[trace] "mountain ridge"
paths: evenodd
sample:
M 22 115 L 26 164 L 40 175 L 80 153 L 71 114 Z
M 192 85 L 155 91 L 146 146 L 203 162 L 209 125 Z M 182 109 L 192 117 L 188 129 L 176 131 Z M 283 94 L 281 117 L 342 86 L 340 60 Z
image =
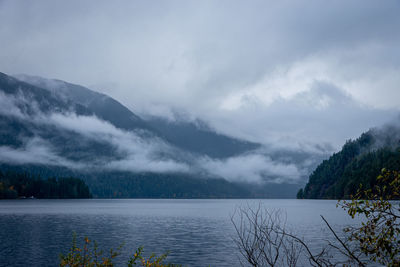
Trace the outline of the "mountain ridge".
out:
M 252 150 L 258 148 L 259 144 L 254 143 L 226 136 L 215 132 L 203 121 L 199 122 L 208 127 L 197 127 L 197 125 L 190 122 L 178 121 L 170 122 L 160 117 L 149 117 L 144 119 L 134 113 L 114 99 L 104 94 L 96 92 L 88 88 L 60 80 L 42 78 L 37 76 L 21 75 L 14 76 L 29 84 L 33 84 L 53 92 L 61 91 L 61 95 L 74 101 L 92 111 L 99 118 L 109 122 L 119 128 L 130 131 L 139 129 L 147 131 L 182 149 L 213 157 L 226 157 Z M 221 151 L 221 142 L 225 150 L 231 150 L 224 153 L 217 153 L 213 146 L 217 146 L 218 151 Z M 197 139 L 191 137 L 196 135 L 206 141 L 201 142 Z M 189 131 L 182 134 L 182 130 L 187 130 Z M 185 142 L 185 138 L 190 140 Z
M 195 190 L 196 186 L 205 190 L 210 190 L 213 184 L 217 190 L 211 196 L 240 197 L 294 197 L 296 191 L 302 185 L 306 175 L 313 166 L 323 155 L 305 151 L 278 150 L 272 147 L 230 137 L 219 133 L 200 120 L 191 121 L 177 120 L 170 122 L 161 118 L 151 118 L 138 116 L 112 98 L 82 86 L 61 81 L 29 76 L 19 76 L 24 82 L 3 73 L 0 77 L 0 100 L 4 105 L 0 106 L 0 161 L 3 168 L 19 168 L 48 175 L 83 177 L 91 188 L 96 188 L 94 195 L 98 197 L 136 197 L 145 195 L 131 185 L 145 186 L 148 193 L 153 196 L 152 186 L 145 181 L 153 181 L 154 188 L 163 183 L 166 191 L 170 190 L 170 195 L 207 197 L 207 192 L 199 192 Z M 164 181 L 170 181 L 171 185 L 166 185 Z M 239 194 L 240 187 L 244 192 Z M 105 187 L 100 189 L 99 184 Z
M 348 140 L 339 152 L 335 153 L 328 159 L 323 161 L 311 174 L 308 182 L 304 188 L 299 190 L 296 198 L 304 198 L 319 199 L 323 198 L 336 199 L 348 198 L 355 194 L 361 184 L 365 190 L 371 188 L 377 183 L 376 179 L 382 168 L 387 168 L 393 170 L 400 170 L 400 127 L 396 127 L 396 121 L 394 125 L 387 125 L 381 128 L 374 128 L 364 133 L 358 138 L 354 140 Z

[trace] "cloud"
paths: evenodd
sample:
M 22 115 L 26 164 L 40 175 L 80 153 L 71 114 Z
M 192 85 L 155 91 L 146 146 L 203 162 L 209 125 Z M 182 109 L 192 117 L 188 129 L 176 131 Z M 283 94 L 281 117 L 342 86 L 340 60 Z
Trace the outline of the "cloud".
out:
M 381 127 L 377 127 L 372 129 L 371 128 L 370 135 L 371 133 L 374 139 L 372 145 L 367 149 L 372 150 L 376 150 L 385 147 L 389 147 L 393 149 L 398 149 L 400 146 L 400 116 L 398 116 L 398 117 L 386 124 Z
M 197 161 L 201 169 L 211 175 L 224 178 L 229 181 L 254 183 L 258 184 L 265 183 L 273 183 L 278 184 L 282 183 L 291 184 L 299 184 L 304 183 L 307 179 L 309 174 L 319 165 L 322 160 L 327 159 L 330 155 L 331 147 L 319 146 L 315 147 L 309 146 L 299 146 L 295 149 L 291 146 L 286 148 L 281 145 L 271 145 L 267 146 L 262 146 L 256 150 L 245 153 L 235 156 L 223 159 L 212 159 L 208 157 L 200 157 Z
M 80 84 L 99 85 L 98 90 L 104 90 L 131 107 L 146 108 L 149 103 L 163 103 L 183 108 L 194 107 L 198 113 L 219 103 L 229 95 L 261 80 L 266 76 L 275 75 L 279 69 L 297 62 L 303 62 L 314 56 L 324 58 L 333 55 L 339 66 L 332 71 L 338 71 L 347 66 L 368 74 L 362 80 L 368 81 L 371 77 L 379 78 L 382 73 L 398 72 L 399 60 L 397 31 L 400 21 L 397 15 L 400 8 L 397 1 L 387 1 L 383 4 L 372 1 L 363 1 L 322 3 L 318 1 L 275 2 L 271 1 L 255 1 L 251 4 L 244 1 L 194 1 L 159 3 L 155 5 L 133 1 L 122 1 L 117 4 L 106 1 L 45 1 L 25 3 L 14 1 L 2 1 L 0 11 L 0 39 L 3 45 L 0 56 L 1 68 L 5 72 L 36 74 L 46 77 L 56 77 Z M 352 91 L 365 90 L 358 88 L 349 88 L 350 92 L 369 104 L 377 102 L 372 96 L 378 96 L 379 102 L 389 101 L 391 107 L 397 107 L 397 102 L 379 95 L 379 84 L 372 84 L 365 94 L 368 98 Z M 397 87 L 393 80 L 385 90 L 395 94 Z M 395 77 L 393 73 L 382 79 L 389 81 Z M 343 79 L 353 79 L 351 74 Z M 381 73 L 375 73 L 375 69 L 381 69 Z
M 120 170 L 136 172 L 187 172 L 189 169 L 185 163 L 174 160 L 176 150 L 156 137 L 151 137 L 143 138 L 137 133 L 132 131 L 128 132 L 117 128 L 111 124 L 94 116 L 80 116 L 73 113 L 55 113 L 45 114 L 41 113 L 39 109 L 35 109 L 34 115 L 27 115 L 17 106 L 24 102 L 24 98 L 19 99 L 5 94 L 0 94 L 0 103 L 4 104 L 0 109 L 0 113 L 4 115 L 13 116 L 17 119 L 33 124 L 37 127 L 41 125 L 54 126 L 64 131 L 74 132 L 91 140 L 99 141 L 115 147 L 120 157 L 116 158 L 110 155 L 111 159 L 106 162 L 98 162 L 95 158 L 90 162 L 81 163 L 69 160 L 59 154 L 57 147 L 52 147 L 50 141 L 45 141 L 39 136 L 30 137 L 24 141 L 23 147 L 18 149 L 6 146 L 2 146 L 0 150 L 2 154 L 1 160 L 18 163 L 33 163 L 66 166 L 67 167 L 83 169 L 83 167 L 114 170 Z M 34 101 L 30 101 L 31 106 L 37 106 Z M 51 132 L 51 127 L 46 129 Z
M 209 120 L 214 128 L 218 129 L 225 134 L 229 133 L 241 138 L 262 143 L 269 146 L 297 149 L 307 149 L 314 150 L 318 146 L 330 144 L 332 152 L 339 150 L 346 140 L 356 138 L 362 133 L 373 127 L 381 125 L 397 116 L 398 112 L 394 109 L 384 110 L 378 110 L 356 101 L 354 97 L 326 79 L 296 78 L 292 76 L 293 82 L 290 78 L 279 81 L 288 85 L 281 88 L 289 88 L 285 91 L 276 90 L 275 86 L 268 86 L 272 83 L 277 84 L 276 80 L 272 77 L 272 81 L 257 85 L 243 94 L 240 92 L 230 97 L 220 111 L 210 115 Z M 291 83 L 298 86 L 291 86 Z M 230 123 L 234 119 L 235 123 Z M 275 97 L 267 97 L 273 95 Z
M 200 161 L 200 165 L 210 173 L 210 174 L 225 178 L 225 179 L 236 182 L 261 183 L 265 182 L 272 183 L 297 183 L 301 181 L 302 175 L 304 178 L 305 173 L 294 164 L 286 163 L 277 161 L 273 161 L 270 157 L 259 154 L 247 154 L 229 158 L 228 159 L 218 160 L 208 158 L 204 158 Z
M 49 143 L 42 139 L 38 137 L 34 137 L 28 140 L 27 140 L 23 147 L 19 148 L 14 148 L 7 146 L 0 146 L 0 161 L 3 162 L 15 164 L 43 164 L 53 166 L 60 166 L 67 167 L 73 169 L 82 169 L 86 166 L 80 163 L 71 161 L 64 158 L 58 155 L 55 150 Z
M 9 96 L 0 91 L 0 114 L 8 116 L 11 116 L 19 118 L 24 118 L 25 116 L 16 105 L 17 99 L 14 97 Z
M 35 113 L 28 115 L 18 108 L 27 100 L 21 95 L 21 99 L 0 93 L 0 102 L 5 104 L 9 111 L 18 111 L 14 119 L 29 123 L 37 129 L 45 128 L 44 136 L 48 136 L 48 131 L 54 131 L 53 127 L 60 130 L 54 135 L 62 135 L 68 132 L 73 132 L 79 135 L 65 138 L 77 138 L 87 142 L 94 139 L 98 142 L 108 144 L 115 148 L 117 154 L 99 155 L 90 160 L 77 160 L 69 159 L 59 151 L 58 143 L 52 145 L 52 137 L 47 142 L 40 136 L 44 135 L 38 129 L 33 137 L 22 137 L 23 145 L 18 148 L 14 148 L 7 146 L 0 146 L 1 157 L 0 161 L 16 164 L 41 164 L 55 166 L 61 166 L 82 171 L 89 170 L 95 170 L 111 171 L 115 170 L 135 172 L 152 172 L 159 173 L 174 172 L 185 173 L 193 175 L 220 177 L 230 181 L 256 183 L 300 183 L 305 175 L 307 167 L 315 163 L 310 156 L 309 151 L 303 152 L 299 149 L 297 153 L 306 153 L 301 156 L 301 160 L 296 162 L 296 156 L 282 151 L 282 148 L 264 147 L 252 152 L 220 160 L 188 153 L 171 146 L 158 138 L 133 131 L 127 131 L 117 128 L 111 124 L 94 116 L 84 116 L 69 112 L 65 113 L 55 112 L 47 114 L 42 113 L 39 109 L 35 109 Z M 322 154 L 327 151 L 315 149 L 312 154 L 318 153 Z M 10 112 L 4 112 L 0 109 L 3 115 L 11 116 Z M 83 147 L 74 147 L 76 154 Z M 63 140 L 69 142 L 76 143 L 76 140 Z M 39 106 L 31 101 L 32 106 Z
M 124 156 L 122 159 L 112 160 L 103 166 L 107 169 L 114 169 L 131 171 L 136 172 L 144 172 L 148 171 L 155 172 L 189 172 L 189 167 L 183 162 L 179 162 L 174 160 L 176 149 L 172 147 L 155 137 L 150 137 L 144 138 L 132 131 L 125 131 L 117 128 L 111 124 L 94 116 L 80 116 L 71 113 L 67 114 L 53 113 L 47 122 L 67 130 L 74 131 L 80 134 L 85 135 L 96 140 L 100 140 L 113 145 Z

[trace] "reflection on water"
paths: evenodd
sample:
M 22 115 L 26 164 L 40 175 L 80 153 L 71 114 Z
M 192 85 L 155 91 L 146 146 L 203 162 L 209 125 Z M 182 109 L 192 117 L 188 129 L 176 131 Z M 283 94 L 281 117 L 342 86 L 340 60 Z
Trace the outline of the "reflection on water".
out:
M 238 251 L 233 242 L 234 232 L 231 217 L 237 206 L 256 205 L 261 202 L 267 207 L 273 209 L 282 209 L 287 215 L 287 222 L 290 228 L 309 241 L 316 249 L 325 239 L 323 223 L 319 215 L 323 215 L 337 230 L 353 222 L 346 213 L 335 206 L 336 201 L 309 200 L 13 200 L 0 202 L 0 266 L 58 266 L 58 253 L 66 253 L 71 245 L 72 233 L 76 231 L 79 242 L 85 236 L 97 241 L 102 249 L 116 248 L 124 242 L 122 255 L 118 257 L 124 267 L 129 254 L 134 252 L 137 247 L 144 246 L 145 254 L 170 252 L 168 258 L 170 262 L 193 266 L 239 266 Z

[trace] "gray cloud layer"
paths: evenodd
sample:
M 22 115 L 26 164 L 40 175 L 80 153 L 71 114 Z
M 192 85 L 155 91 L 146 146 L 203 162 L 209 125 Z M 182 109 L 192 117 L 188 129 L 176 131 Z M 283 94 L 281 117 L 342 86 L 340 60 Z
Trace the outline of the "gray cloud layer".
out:
M 161 153 L 167 154 L 174 151 L 171 147 L 156 138 L 145 139 L 133 132 L 124 131 L 94 116 L 79 116 L 73 113 L 58 113 L 44 114 L 37 110 L 33 115 L 28 115 L 19 109 L 18 103 L 25 102 L 24 98 L 17 98 L 0 93 L 0 114 L 8 116 L 13 116 L 17 119 L 36 125 L 43 125 L 54 126 L 64 131 L 71 131 L 87 137 L 91 139 L 111 144 L 124 157 L 120 159 L 109 160 L 108 162 L 101 162 L 99 166 L 94 158 L 92 162 L 84 164 L 80 162 L 76 162 L 66 159 L 57 152 L 57 148 L 50 143 L 39 136 L 35 136 L 27 139 L 23 136 L 24 147 L 16 149 L 8 146 L 0 146 L 0 161 L 19 163 L 34 163 L 65 166 L 70 168 L 79 169 L 94 167 L 115 170 L 121 170 L 139 172 L 188 172 L 189 168 L 185 163 L 175 161 L 170 158 L 162 158 L 158 155 Z M 29 105 L 33 106 L 38 105 L 29 100 Z
M 34 138 L 26 140 L 24 147 L 20 148 L 14 148 L 7 146 L 0 146 L 0 162 L 3 162 L 15 164 L 43 164 L 53 166 L 62 166 L 67 167 L 73 169 L 82 169 L 88 166 L 82 164 L 68 160 L 60 156 L 53 150 L 51 145 L 43 139 L 38 137 L 34 137 Z
M 213 159 L 205 156 L 193 155 L 182 151 L 170 145 L 155 137 L 143 137 L 135 132 L 122 130 L 94 116 L 81 116 L 71 112 L 64 113 L 56 112 L 45 114 L 34 108 L 38 104 L 21 96 L 16 97 L 7 95 L 0 92 L 0 115 L 4 115 L 37 128 L 45 127 L 48 131 L 52 131 L 51 127 L 55 127 L 63 132 L 76 132 L 79 140 L 93 140 L 113 146 L 120 156 L 116 158 L 109 158 L 104 163 L 98 155 L 93 155 L 92 160 L 80 161 L 69 159 L 59 151 L 57 144 L 53 144 L 51 140 L 45 140 L 38 132 L 31 137 L 21 136 L 23 145 L 16 148 L 6 145 L 0 146 L 0 162 L 6 162 L 14 164 L 42 164 L 56 166 L 62 166 L 82 171 L 95 169 L 104 171 L 109 170 L 117 170 L 135 172 L 149 172 L 164 173 L 168 172 L 194 174 L 204 174 L 224 178 L 230 181 L 235 181 L 255 183 L 267 182 L 274 183 L 299 183 L 307 174 L 309 165 L 316 162 L 307 157 L 297 162 L 290 158 L 272 158 L 271 153 L 277 150 L 272 147 L 261 149 L 225 159 Z M 20 107 L 29 104 L 35 111 L 27 115 Z M 312 154 L 318 154 L 317 148 Z M 322 155 L 324 150 L 318 151 Z M 78 137 L 83 136 L 88 139 Z M 74 143 L 75 139 L 70 141 Z
M 0 1 L 0 70 L 9 73 L 25 73 L 62 79 L 84 85 L 109 94 L 138 112 L 168 115 L 171 109 L 185 110 L 193 116 L 207 120 L 220 132 L 268 144 L 287 146 L 294 148 L 329 143 L 337 150 L 346 139 L 357 137 L 361 132 L 385 122 L 398 112 L 400 104 L 400 33 L 400 2 L 395 0 L 381 1 L 302 1 L 161 1 L 154 3 L 138 1 Z
M 204 159 L 200 160 L 200 164 L 213 175 L 226 178 L 230 180 L 243 182 L 258 183 L 265 181 L 272 183 L 280 183 L 284 182 L 289 183 L 298 183 L 301 177 L 307 175 L 300 166 L 293 163 L 286 163 L 272 160 L 269 156 L 256 153 L 252 153 L 250 154 L 237 156 L 222 160 L 218 160 Z

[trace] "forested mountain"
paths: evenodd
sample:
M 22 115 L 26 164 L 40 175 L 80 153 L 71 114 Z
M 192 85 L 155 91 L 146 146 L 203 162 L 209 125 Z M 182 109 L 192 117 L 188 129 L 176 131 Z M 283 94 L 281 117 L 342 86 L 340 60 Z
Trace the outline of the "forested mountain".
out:
M 258 148 L 258 144 L 240 140 L 216 133 L 213 129 L 209 128 L 205 122 L 198 120 L 194 123 L 181 120 L 174 121 L 170 121 L 162 117 L 149 116 L 144 119 L 135 114 L 116 100 L 108 96 L 91 90 L 82 86 L 69 83 L 64 81 L 47 79 L 39 77 L 26 75 L 15 75 L 18 79 L 25 82 L 47 90 L 57 97 L 75 103 L 78 107 L 83 107 L 97 117 L 112 124 L 116 127 L 127 131 L 138 130 L 151 135 L 156 136 L 173 145 L 179 148 L 190 152 L 213 157 L 227 157 L 235 155 Z
M 152 118 L 149 123 L 133 113 L 114 99 L 81 86 L 72 84 L 57 80 L 51 80 L 19 74 L 18 79 L 0 73 L 0 92 L 2 96 L 3 107 L 0 111 L 1 135 L 1 144 L 17 147 L 23 145 L 23 141 L 30 137 L 37 136 L 45 139 L 53 143 L 56 149 L 62 148 L 60 153 L 68 157 L 79 159 L 85 155 L 72 155 L 82 153 L 90 155 L 94 153 L 98 156 L 118 157 L 114 147 L 106 140 L 89 136 L 86 132 L 82 133 L 75 129 L 84 125 L 79 125 L 76 117 L 82 115 L 84 119 L 91 118 L 96 118 L 109 123 L 115 128 L 134 133 L 142 137 L 151 137 L 190 153 L 196 153 L 212 157 L 217 156 L 229 156 L 242 153 L 257 148 L 256 144 L 232 138 L 218 134 L 206 127 L 196 127 L 189 123 L 177 123 L 167 124 L 162 118 Z M 69 120 L 66 128 L 58 121 L 45 123 L 47 115 L 60 114 L 64 117 L 57 117 L 53 120 Z M 86 120 L 81 123 L 100 123 Z M 97 127 L 109 126 L 107 125 L 93 125 Z
M 122 197 L 126 198 L 141 197 L 251 197 L 289 198 L 294 197 L 298 189 L 303 185 L 308 174 L 327 154 L 329 147 L 321 146 L 295 150 L 273 145 L 263 145 L 231 137 L 217 132 L 205 122 L 198 119 L 188 119 L 178 117 L 173 120 L 147 115 L 139 116 L 112 98 L 84 87 L 62 81 L 24 75 L 13 77 L 0 72 L 0 170 L 24 171 L 34 176 L 39 175 L 45 179 L 52 177 L 80 177 L 87 183 L 94 197 Z
M 205 123 L 198 120 L 194 122 L 182 121 L 171 122 L 161 118 L 149 117 L 142 119 L 114 99 L 81 86 L 57 80 L 49 80 L 37 77 L 23 76 L 16 78 L 0 73 L 0 170 L 4 172 L 26 173 L 33 177 L 40 176 L 44 179 L 55 177 L 81 177 L 88 184 L 94 197 L 169 197 L 186 198 L 199 197 L 203 198 L 214 197 L 292 197 L 299 184 L 253 184 L 238 181 L 233 182 L 223 176 L 226 172 L 216 172 L 214 168 L 224 168 L 223 164 L 242 160 L 249 156 L 258 160 L 266 154 L 252 154 L 260 145 L 219 134 L 214 131 Z M 297 154 L 276 151 L 265 156 L 269 159 L 291 165 L 290 158 L 297 164 L 303 164 L 307 160 L 299 159 Z M 260 174 L 272 179 L 280 178 L 273 174 Z
M 297 198 L 320 198 L 335 199 L 346 198 L 355 193 L 361 184 L 366 189 L 373 187 L 376 183 L 376 178 L 383 167 L 392 170 L 400 170 L 400 128 L 395 125 L 388 125 L 378 129 L 372 129 L 367 132 L 362 134 L 358 139 L 351 141 L 347 141 L 342 150 L 334 154 L 328 159 L 323 161 L 314 171 L 309 177 L 309 181 L 305 187 L 298 192 Z

